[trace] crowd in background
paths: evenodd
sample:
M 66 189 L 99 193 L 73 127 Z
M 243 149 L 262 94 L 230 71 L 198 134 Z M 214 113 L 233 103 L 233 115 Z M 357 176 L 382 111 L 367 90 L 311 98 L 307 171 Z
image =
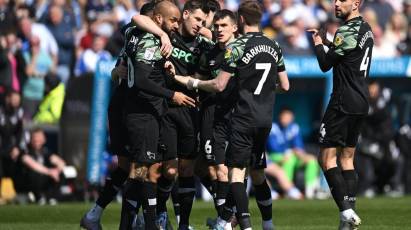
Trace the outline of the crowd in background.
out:
M 108 60 L 117 55 L 123 44 L 123 38 L 118 29 L 129 22 L 132 16 L 138 13 L 141 7 L 148 0 L 101 0 L 97 1 L 75 0 L 0 0 L 0 116 L 1 136 L 0 147 L 2 156 L 9 156 L 13 151 L 26 149 L 29 141 L 24 135 L 23 126 L 27 124 L 58 124 L 65 95 L 65 87 L 71 78 L 82 77 L 95 71 L 98 59 Z M 264 10 L 261 28 L 267 36 L 279 42 L 285 56 L 296 55 L 314 55 L 310 35 L 305 31 L 309 28 L 322 28 L 326 30 L 328 39 L 332 39 L 341 22 L 334 17 L 333 0 L 261 0 Z M 373 57 L 388 58 L 411 54 L 411 0 L 364 0 L 362 8 L 363 17 L 372 27 L 375 41 Z M 391 142 L 395 135 L 391 133 L 381 146 L 389 152 L 391 161 L 395 168 L 401 167 L 401 155 L 396 154 Z M 222 8 L 236 10 L 241 0 L 219 0 Z M 362 190 L 363 194 L 374 190 L 375 175 L 364 175 L 370 185 Z M 363 158 L 370 166 L 377 167 L 384 157 L 373 155 L 371 159 Z M 393 181 L 376 183 L 391 184 L 395 191 L 400 191 L 399 184 L 394 177 Z M 184 0 L 174 0 L 178 6 L 184 5 Z M 389 172 L 398 178 L 402 172 Z M 402 132 L 410 136 L 409 129 L 403 128 Z M 373 122 L 382 122 L 378 119 L 369 121 L 373 128 Z M 364 130 L 370 135 L 376 132 L 371 130 Z M 377 172 L 376 175 L 386 175 L 386 172 Z M 384 97 L 384 91 L 379 89 L 380 94 Z
M 22 95 L 22 104 L 24 111 L 24 118 L 29 121 L 34 118 L 40 123 L 56 123 L 61 114 L 53 114 L 55 119 L 49 118 L 35 117 L 41 102 L 51 89 L 58 86 L 60 82 L 64 85 L 70 78 L 79 77 L 87 73 L 95 71 L 97 60 L 102 59 L 109 59 L 118 54 L 124 41 L 118 29 L 123 25 L 130 21 L 131 16 L 137 13 L 146 0 L 117 0 L 86 1 L 82 0 L 28 0 L 24 1 L 0 0 L 0 60 L 2 64 L 0 68 L 0 105 L 4 104 L 4 99 L 6 92 L 12 90 L 18 92 Z M 340 22 L 334 18 L 332 1 L 326 0 L 261 0 L 265 10 L 261 26 L 265 34 L 271 38 L 276 39 L 281 45 L 285 56 L 294 55 L 313 55 L 313 48 L 306 30 L 310 28 L 324 28 L 327 32 L 327 36 L 331 41 Z M 364 1 L 362 8 L 363 17 L 371 25 L 375 38 L 375 46 L 373 52 L 373 57 L 393 57 L 405 54 L 411 54 L 411 0 L 375 0 L 373 1 Z M 234 10 L 238 7 L 239 0 L 219 1 L 223 8 Z M 184 1 L 177 1 L 177 5 L 182 5 Z M 57 96 L 64 97 L 61 93 Z

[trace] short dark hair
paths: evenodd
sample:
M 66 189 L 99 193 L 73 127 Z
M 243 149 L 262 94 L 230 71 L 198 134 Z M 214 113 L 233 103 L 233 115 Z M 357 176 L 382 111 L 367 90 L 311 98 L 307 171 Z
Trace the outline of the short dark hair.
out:
M 189 0 L 184 4 L 183 11 L 187 10 L 191 12 L 192 12 L 198 9 L 202 10 L 204 13 L 208 14 L 210 10 L 208 4 L 207 5 L 207 0 Z
M 240 4 L 238 11 L 238 17 L 243 16 L 246 24 L 250 26 L 251 25 L 259 25 L 261 21 L 262 13 L 262 8 L 260 4 L 255 0 L 246 0 Z
M 208 0 L 207 3 L 207 5 L 209 9 L 209 11 L 215 12 L 221 10 L 221 7 L 218 1 L 216 0 Z
M 280 109 L 279 114 L 281 114 L 285 112 L 287 112 L 294 113 L 291 107 L 285 106 L 284 106 Z
M 146 3 L 141 7 L 140 12 L 141 15 L 145 15 L 147 16 L 149 12 L 153 12 L 155 7 L 155 2 L 153 1 L 151 2 Z
M 33 127 L 30 131 L 30 136 L 31 136 L 35 133 L 39 133 L 40 132 L 44 134 L 44 130 L 41 128 L 37 126 Z
M 214 22 L 218 20 L 223 19 L 227 17 L 231 20 L 232 20 L 235 25 L 237 23 L 237 19 L 235 14 L 232 11 L 225 9 L 222 10 L 220 10 L 215 13 L 213 20 Z

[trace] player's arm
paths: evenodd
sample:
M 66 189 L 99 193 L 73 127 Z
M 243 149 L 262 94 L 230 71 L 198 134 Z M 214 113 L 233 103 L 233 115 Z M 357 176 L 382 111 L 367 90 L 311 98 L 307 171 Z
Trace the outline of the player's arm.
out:
M 286 71 L 284 70 L 285 71 L 278 72 L 278 83 L 276 85 L 276 92 L 279 93 L 284 93 L 288 91 L 290 87 L 288 76 Z
M 141 30 L 151 33 L 159 37 L 161 42 L 161 47 L 160 49 L 163 56 L 168 57 L 171 55 L 172 49 L 172 45 L 168 35 L 149 17 L 144 15 L 135 15 L 132 17 L 132 21 L 134 25 Z
M 276 62 L 277 68 L 278 78 L 278 82 L 275 89 L 277 93 L 284 93 L 288 91 L 290 87 L 288 76 L 287 72 L 286 72 L 284 60 L 282 53 L 282 51 L 278 43 L 276 41 L 276 43 L 278 50 L 278 58 Z
M 164 68 L 166 69 L 166 73 L 172 77 L 178 83 L 184 86 L 187 86 L 188 80 L 191 79 L 193 80 L 196 79 L 204 80 L 208 78 L 206 76 L 202 74 L 197 72 L 193 75 L 186 76 L 176 75 L 176 72 L 175 67 L 170 61 L 166 61 Z
M 337 64 L 340 59 L 340 55 L 337 54 L 331 49 L 326 53 L 324 49 L 324 43 L 319 31 L 316 29 L 311 29 L 307 31 L 312 33 L 312 38 L 315 46 L 314 50 L 319 64 L 320 68 L 323 72 L 326 72 L 330 70 L 333 66 Z
M 182 76 L 176 75 L 175 74 L 174 79 L 181 84 L 186 86 L 189 90 L 196 89 L 200 89 L 204 91 L 211 92 L 221 92 L 225 89 L 230 78 L 232 74 L 221 70 L 219 74 L 215 79 L 209 80 L 200 80 L 202 78 L 204 78 L 204 76 L 199 76 L 199 74 L 194 75 L 198 77 L 201 78 L 199 79 L 188 76 Z

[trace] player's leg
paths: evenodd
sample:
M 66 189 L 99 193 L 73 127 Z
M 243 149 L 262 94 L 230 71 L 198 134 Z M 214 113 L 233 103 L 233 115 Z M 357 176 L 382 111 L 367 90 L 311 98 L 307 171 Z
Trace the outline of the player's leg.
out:
M 256 130 L 252 152 L 252 159 L 250 167 L 250 174 L 255 191 L 256 201 L 261 214 L 262 220 L 262 230 L 273 230 L 274 226 L 272 220 L 272 202 L 271 191 L 268 185 L 265 175 L 264 170 L 267 166 L 266 161 L 267 163 L 265 149 L 266 143 L 270 130 L 269 128 L 260 128 Z
M 346 147 L 342 149 L 342 152 L 340 156 L 340 163 L 342 170 L 342 174 L 347 185 L 348 194 L 349 196 L 349 200 L 352 205 L 352 209 L 355 209 L 355 205 L 357 189 L 358 185 L 358 176 L 355 170 L 354 165 L 355 147 L 358 143 L 358 139 L 364 118 L 361 116 L 353 116 L 349 121 L 349 130 L 347 134 Z
M 228 175 L 229 175 L 230 189 L 237 211 L 236 216 L 241 229 L 251 229 L 251 220 L 249 211 L 248 206 L 248 196 L 246 190 L 246 186 L 244 183 L 246 168 L 250 165 L 250 161 L 253 143 L 253 138 L 252 134 L 245 131 L 236 130 L 233 126 L 230 136 L 230 141 L 226 157 L 226 164 L 229 168 Z
M 215 164 L 213 140 L 213 126 L 215 106 L 207 104 L 201 107 L 200 116 L 200 145 L 200 155 L 197 160 L 196 165 L 197 163 L 195 175 L 199 176 L 201 182 L 207 189 L 210 193 L 214 199 L 215 204 L 215 200 L 217 184 L 217 174 Z
M 157 221 L 158 225 L 163 228 L 166 228 L 167 223 L 168 219 L 166 203 L 175 185 L 176 180 L 178 173 L 177 150 L 177 129 L 175 124 L 174 113 L 175 108 L 171 108 L 168 112 L 162 119 L 161 127 L 160 144 L 161 142 L 160 148 L 163 153 L 163 163 L 160 177 L 158 181 L 157 198 L 157 214 L 158 212 Z
M 180 207 L 180 218 L 179 229 L 188 229 L 189 225 L 189 220 L 196 190 L 195 187 L 194 171 L 195 163 L 198 153 L 196 147 L 196 134 L 197 112 L 195 109 L 183 108 L 179 108 L 178 123 L 178 156 L 179 160 L 178 169 L 178 176 L 179 190 L 178 188 Z
M 357 190 L 358 176 L 354 168 L 354 163 L 353 165 L 354 158 L 355 148 L 348 147 L 344 147 L 339 159 L 342 170 L 342 175 L 347 185 L 348 195 L 348 199 L 351 205 L 351 209 L 355 209 L 356 194 Z
M 347 219 L 358 217 L 353 210 L 348 199 L 348 192 L 346 183 L 342 174 L 341 170 L 337 165 L 337 147 L 346 145 L 347 135 L 349 127 L 348 116 L 338 111 L 331 109 L 327 109 L 320 128 L 320 137 L 319 141 L 321 146 L 320 150 L 319 161 L 330 189 L 332 195 L 340 211 L 340 223 L 347 223 Z
M 153 116 L 149 114 L 128 114 L 126 121 L 130 143 L 130 152 L 133 157 L 128 181 L 127 181 L 124 193 L 124 197 L 122 219 L 120 227 L 126 229 L 131 226 L 133 220 L 132 216 L 136 211 L 137 204 L 142 204 L 144 211 L 144 216 L 146 228 L 151 229 L 156 229 L 155 225 L 156 189 L 156 183 L 159 175 L 158 171 L 160 156 L 158 152 L 159 126 L 158 120 Z
M 227 166 L 225 164 L 225 157 L 226 151 L 228 144 L 229 133 L 229 129 L 227 124 L 222 122 L 215 122 L 213 129 L 213 148 L 214 148 L 212 153 L 213 155 L 217 178 L 216 201 L 216 207 L 219 218 L 222 216 L 223 208 L 226 201 L 226 198 L 229 191 L 228 170 Z
M 127 131 L 124 124 L 124 114 L 123 107 L 125 94 L 125 90 L 121 84 L 115 90 L 109 104 L 108 113 L 110 144 L 111 152 L 118 156 L 118 166 L 105 181 L 104 187 L 100 192 L 97 200 L 94 205 L 83 217 L 80 224 L 82 227 L 89 228 L 100 225 L 101 216 L 105 208 L 114 198 L 118 192 L 123 186 L 128 176 L 130 166 L 128 157 L 130 156 L 126 149 Z

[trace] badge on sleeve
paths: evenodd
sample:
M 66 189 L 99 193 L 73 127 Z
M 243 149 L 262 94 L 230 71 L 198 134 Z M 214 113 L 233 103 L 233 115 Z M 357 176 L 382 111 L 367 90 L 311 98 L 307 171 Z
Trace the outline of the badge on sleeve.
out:
M 337 46 L 341 45 L 343 43 L 344 37 L 341 33 L 337 33 L 339 34 L 336 34 L 334 41 L 334 45 Z
M 157 48 L 158 47 L 154 47 L 150 48 L 147 48 L 144 54 L 144 59 L 148 60 L 152 60 L 154 56 L 155 52 Z
M 227 47 L 224 55 L 224 59 L 229 59 L 231 57 L 232 53 L 232 48 L 231 47 Z

